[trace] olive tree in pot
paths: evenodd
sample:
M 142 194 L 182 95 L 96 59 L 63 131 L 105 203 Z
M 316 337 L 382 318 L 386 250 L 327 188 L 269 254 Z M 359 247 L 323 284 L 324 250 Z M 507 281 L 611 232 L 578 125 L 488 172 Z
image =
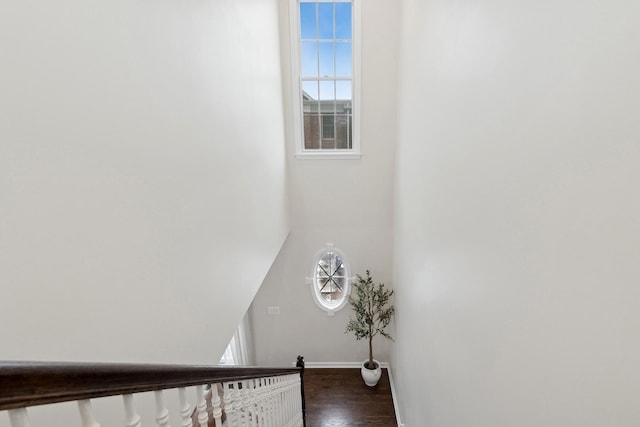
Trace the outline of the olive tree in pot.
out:
M 369 358 L 362 363 L 361 374 L 366 384 L 371 387 L 375 386 L 381 377 L 381 371 L 379 362 L 373 358 L 373 337 L 379 334 L 392 341 L 394 340 L 386 330 L 396 309 L 389 303 L 394 290 L 387 290 L 382 282 L 375 285 L 368 269 L 365 278 L 357 274 L 357 281 L 352 285 L 355 291 L 350 294 L 349 303 L 355 314 L 355 318 L 350 317 L 345 332 L 353 332 L 357 340 L 367 338 L 369 342 Z

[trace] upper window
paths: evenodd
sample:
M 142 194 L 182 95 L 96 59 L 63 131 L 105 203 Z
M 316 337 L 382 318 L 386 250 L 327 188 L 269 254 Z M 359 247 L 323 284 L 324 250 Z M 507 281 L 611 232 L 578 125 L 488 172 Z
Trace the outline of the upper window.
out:
M 332 155 L 338 157 L 359 154 L 357 119 L 358 115 L 358 64 L 356 60 L 358 48 L 358 12 L 355 8 L 356 2 L 348 0 L 318 0 L 314 1 L 302 0 L 290 0 L 292 11 L 292 42 L 294 54 L 293 64 L 296 129 L 298 144 L 298 155 L 312 157 Z
M 312 289 L 312 294 L 317 304 L 330 315 L 341 308 L 346 304 L 350 289 L 349 267 L 343 253 L 337 249 L 331 244 L 327 244 L 326 248 L 317 253 L 314 259 L 312 274 L 310 281 Z

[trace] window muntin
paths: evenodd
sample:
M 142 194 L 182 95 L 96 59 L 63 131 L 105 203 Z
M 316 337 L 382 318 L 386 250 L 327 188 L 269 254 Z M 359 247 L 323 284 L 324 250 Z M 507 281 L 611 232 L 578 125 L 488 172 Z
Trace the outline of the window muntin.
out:
M 359 155 L 359 146 L 354 128 L 356 110 L 354 106 L 359 87 L 355 85 L 358 67 L 356 59 L 358 26 L 356 2 L 349 0 L 291 0 L 292 8 L 296 8 L 292 26 L 292 42 L 297 48 L 297 64 L 293 64 L 296 78 L 296 105 L 300 105 L 299 122 L 296 126 L 300 130 L 299 154 L 343 154 Z
M 327 247 L 316 254 L 313 265 L 312 276 L 309 281 L 311 285 L 312 294 L 315 301 L 321 309 L 325 310 L 330 315 L 339 310 L 346 304 L 350 289 L 349 267 L 347 262 L 343 253 L 337 249 L 331 244 L 327 244 Z
M 335 305 L 344 298 L 344 291 L 346 287 L 347 275 L 346 277 L 344 262 L 340 256 L 334 252 L 327 252 L 321 256 L 317 264 L 315 285 L 318 289 L 321 300 L 326 304 L 331 306 Z

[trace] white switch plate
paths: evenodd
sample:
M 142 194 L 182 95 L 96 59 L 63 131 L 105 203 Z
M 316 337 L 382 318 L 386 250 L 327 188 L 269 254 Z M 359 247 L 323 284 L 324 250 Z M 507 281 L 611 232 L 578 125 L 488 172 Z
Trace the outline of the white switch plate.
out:
M 279 315 L 280 313 L 280 307 L 276 306 L 269 306 L 268 309 L 268 314 L 271 315 Z

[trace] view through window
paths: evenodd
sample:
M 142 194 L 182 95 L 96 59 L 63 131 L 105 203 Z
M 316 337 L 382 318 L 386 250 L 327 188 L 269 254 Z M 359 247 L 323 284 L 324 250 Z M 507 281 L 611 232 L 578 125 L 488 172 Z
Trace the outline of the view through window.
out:
M 331 307 L 340 303 L 344 297 L 347 279 L 344 262 L 340 256 L 334 252 L 326 252 L 318 261 L 316 271 L 316 286 L 323 304 Z
M 353 34 L 352 1 L 318 1 L 299 1 L 300 35 L 301 88 L 303 112 L 304 150 L 351 150 L 353 146 Z
M 346 305 L 350 291 L 350 285 L 351 279 L 349 275 L 350 268 L 344 254 L 328 242 L 326 247 L 318 252 L 314 258 L 312 273 L 308 280 L 311 285 L 312 294 L 315 301 L 321 309 L 332 315 Z

